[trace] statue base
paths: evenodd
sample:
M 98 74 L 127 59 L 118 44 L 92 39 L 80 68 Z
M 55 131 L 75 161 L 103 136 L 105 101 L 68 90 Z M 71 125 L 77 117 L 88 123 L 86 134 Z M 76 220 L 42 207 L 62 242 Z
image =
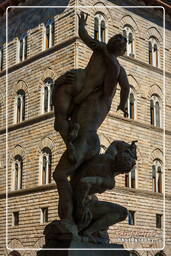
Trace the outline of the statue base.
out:
M 45 239 L 45 244 L 41 250 L 37 252 L 37 256 L 94 256 L 128 256 L 131 254 L 124 249 L 123 245 L 115 244 L 110 244 L 106 242 L 106 239 L 100 238 L 95 241 L 97 242 L 93 242 L 87 237 L 83 237 L 78 235 L 77 228 L 75 224 L 64 221 L 54 221 L 46 226 L 44 231 Z

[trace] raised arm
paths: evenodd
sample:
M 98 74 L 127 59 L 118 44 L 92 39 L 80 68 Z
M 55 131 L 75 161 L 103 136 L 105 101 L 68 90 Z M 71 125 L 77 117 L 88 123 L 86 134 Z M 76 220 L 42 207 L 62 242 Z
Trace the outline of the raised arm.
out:
M 79 35 L 83 42 L 90 48 L 94 51 L 95 50 L 97 49 L 94 46 L 93 42 L 94 42 L 98 41 L 94 39 L 90 36 L 89 35 L 86 29 L 85 28 L 86 24 L 87 26 L 86 22 L 88 17 L 88 14 L 86 14 L 82 12 L 81 11 L 80 16 L 78 13 L 79 23 Z

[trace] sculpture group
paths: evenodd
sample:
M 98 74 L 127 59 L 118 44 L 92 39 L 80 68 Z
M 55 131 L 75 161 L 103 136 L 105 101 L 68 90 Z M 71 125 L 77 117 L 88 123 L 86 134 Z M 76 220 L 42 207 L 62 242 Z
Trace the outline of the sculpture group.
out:
M 72 70 L 59 77 L 55 82 L 52 98 L 55 112 L 55 122 L 54 127 L 61 135 L 66 145 L 66 149 L 55 169 L 53 176 L 56 183 L 59 196 L 58 212 L 62 223 L 76 236 L 86 238 L 91 242 L 105 241 L 105 239 L 100 240 L 102 232 L 104 237 L 104 232 L 111 225 L 124 220 L 127 216 L 128 212 L 126 208 L 117 204 L 103 201 L 98 201 L 94 193 L 102 193 L 115 187 L 115 176 L 121 174 L 130 172 L 136 163 L 136 146 L 134 141 L 130 144 L 123 141 L 113 141 L 104 154 L 100 154 L 100 143 L 97 131 L 109 112 L 118 82 L 121 88 L 119 109 L 127 115 L 125 107 L 128 98 L 130 87 L 125 70 L 118 62 L 117 57 L 124 55 L 126 48 L 126 39 L 120 34 L 113 36 L 106 44 L 90 37 L 85 28 L 88 15 L 81 12 L 79 16 L 79 35 L 82 40 L 93 52 L 87 67 L 83 69 Z

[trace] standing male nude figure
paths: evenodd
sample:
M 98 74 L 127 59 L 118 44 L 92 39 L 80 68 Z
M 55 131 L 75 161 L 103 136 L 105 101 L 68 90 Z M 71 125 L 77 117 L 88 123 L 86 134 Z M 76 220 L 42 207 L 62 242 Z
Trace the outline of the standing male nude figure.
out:
M 115 95 L 117 83 L 119 82 L 121 89 L 121 101 L 119 107 L 121 110 L 125 111 L 125 106 L 129 93 L 130 87 L 125 70 L 120 65 L 116 57 L 123 55 L 126 49 L 126 39 L 120 34 L 113 37 L 109 40 L 108 44 L 101 47 L 106 47 L 106 50 L 103 49 L 103 53 L 99 50 L 98 43 L 101 44 L 100 42 L 91 38 L 88 34 L 85 28 L 87 17 L 82 12 L 79 18 L 79 34 L 84 43 L 93 50 L 92 56 L 85 70 L 86 74 L 83 88 L 80 94 L 81 97 L 75 98 L 76 103 L 80 104 L 74 107 L 70 118 L 73 123 L 78 123 L 80 128 L 77 137 L 73 143 L 75 151 L 76 162 L 73 164 L 68 158 L 67 151 L 63 154 L 53 174 L 54 179 L 57 185 L 59 196 L 59 215 L 61 219 L 65 219 L 73 221 L 73 212 L 72 189 L 67 177 L 73 174 L 80 165 L 85 161 L 90 159 L 94 156 L 99 153 L 100 147 L 99 139 L 97 134 L 97 130 L 105 119 L 110 109 L 114 95 Z M 93 78 L 98 82 L 95 91 L 87 90 L 92 82 Z

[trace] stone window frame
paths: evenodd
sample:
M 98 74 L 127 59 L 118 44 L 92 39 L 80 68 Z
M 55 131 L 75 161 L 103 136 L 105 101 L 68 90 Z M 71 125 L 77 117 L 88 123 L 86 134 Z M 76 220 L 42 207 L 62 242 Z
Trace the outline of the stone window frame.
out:
M 12 214 L 12 226 L 19 226 L 19 211 L 14 211 Z
M 45 78 L 44 82 L 44 86 L 42 88 L 42 114 L 47 113 L 53 111 L 52 98 L 52 92 L 54 84 L 54 82 L 52 78 L 50 77 L 46 77 L 48 78 Z
M 163 172 L 162 163 L 160 159 L 156 159 L 153 161 L 152 170 L 152 191 L 155 193 L 163 193 Z
M 160 68 L 160 46 L 159 41 L 155 36 L 151 36 L 149 39 L 148 52 L 149 50 L 149 64 L 155 67 Z
M 52 152 L 50 148 L 49 147 L 45 147 L 41 150 L 40 159 L 40 185 L 47 185 L 51 183 L 52 181 L 51 177 L 52 165 Z M 45 176 L 43 173 L 45 170 Z M 45 167 L 44 165 L 45 163 Z
M 162 107 L 161 107 L 162 105 L 160 96 L 157 94 L 152 94 L 150 100 L 150 121 L 151 125 L 155 126 L 156 127 L 162 128 Z M 158 104 L 158 112 L 157 109 L 157 105 L 155 104 Z M 157 116 L 159 117 L 158 122 L 157 120 Z
M 136 211 L 130 210 L 129 209 L 128 218 L 128 225 L 132 225 L 135 226 L 136 224 Z
M 135 251 L 130 251 L 130 256 L 139 256 L 139 253 Z
M 41 208 L 40 209 L 40 222 L 41 224 L 48 223 L 48 218 L 49 216 L 48 217 L 49 213 L 48 215 L 49 211 L 48 212 L 49 208 L 47 207 L 43 207 Z
M 160 251 L 161 252 L 156 252 L 158 253 L 153 256 L 166 256 L 166 254 L 164 252 Z
M 4 70 L 3 69 L 3 60 L 4 56 L 3 53 L 4 55 L 3 50 L 3 46 L 0 46 L 0 71 Z
M 8 254 L 10 256 L 21 256 L 21 254 L 20 253 L 16 251 L 13 251 Z
M 137 169 L 135 166 L 130 172 L 125 174 L 125 187 L 136 189 L 137 187 Z
M 51 48 L 53 46 L 54 46 L 55 29 L 55 24 L 54 19 L 47 19 L 49 20 L 45 23 L 47 24 L 44 24 L 44 50 Z
M 107 22 L 105 18 L 105 15 L 101 12 L 96 12 L 96 14 L 94 16 L 94 39 L 99 40 L 101 42 L 107 42 Z M 102 36 L 104 36 L 104 39 L 102 41 Z M 104 29 L 103 31 L 104 35 L 102 33 L 102 29 Z M 96 25 L 96 21 L 97 19 L 97 23 Z M 103 25 L 102 27 L 102 23 L 104 23 Z M 97 32 L 97 36 L 96 34 Z
M 24 33 L 23 35 L 22 33 L 22 36 L 18 38 L 18 62 L 21 62 L 27 59 L 28 55 L 28 33 Z
M 25 117 L 26 117 L 25 113 L 26 105 L 25 107 L 26 103 L 26 94 L 24 90 L 23 89 L 19 89 L 16 93 L 15 100 L 15 112 L 14 110 L 15 114 L 14 117 L 15 123 L 20 123 L 24 121 L 25 121 Z
M 137 116 L 137 110 L 136 112 L 137 106 L 137 97 L 136 92 L 133 86 L 131 84 L 131 86 L 128 98 L 126 105 L 126 107 L 128 114 L 128 118 L 134 120 L 136 120 Z M 131 96 L 132 94 L 134 99 L 133 104 L 131 104 Z M 132 112 L 134 113 L 133 116 L 131 114 Z M 131 112 L 131 108 L 133 108 L 133 112 L 132 110 Z
M 135 34 L 134 30 L 132 26 L 128 24 L 126 24 L 125 26 L 124 24 L 123 31 L 123 36 L 127 39 L 127 43 L 126 52 L 125 54 L 129 57 L 135 58 Z
M 160 214 L 156 213 L 156 228 L 158 229 L 162 229 L 163 225 L 163 214 Z M 159 222 L 158 223 L 158 221 L 159 221 Z
M 17 154 L 14 158 L 12 165 L 12 187 L 11 185 L 12 191 L 14 191 L 21 190 L 23 187 L 23 159 L 21 155 Z M 18 169 L 15 168 L 18 166 Z

